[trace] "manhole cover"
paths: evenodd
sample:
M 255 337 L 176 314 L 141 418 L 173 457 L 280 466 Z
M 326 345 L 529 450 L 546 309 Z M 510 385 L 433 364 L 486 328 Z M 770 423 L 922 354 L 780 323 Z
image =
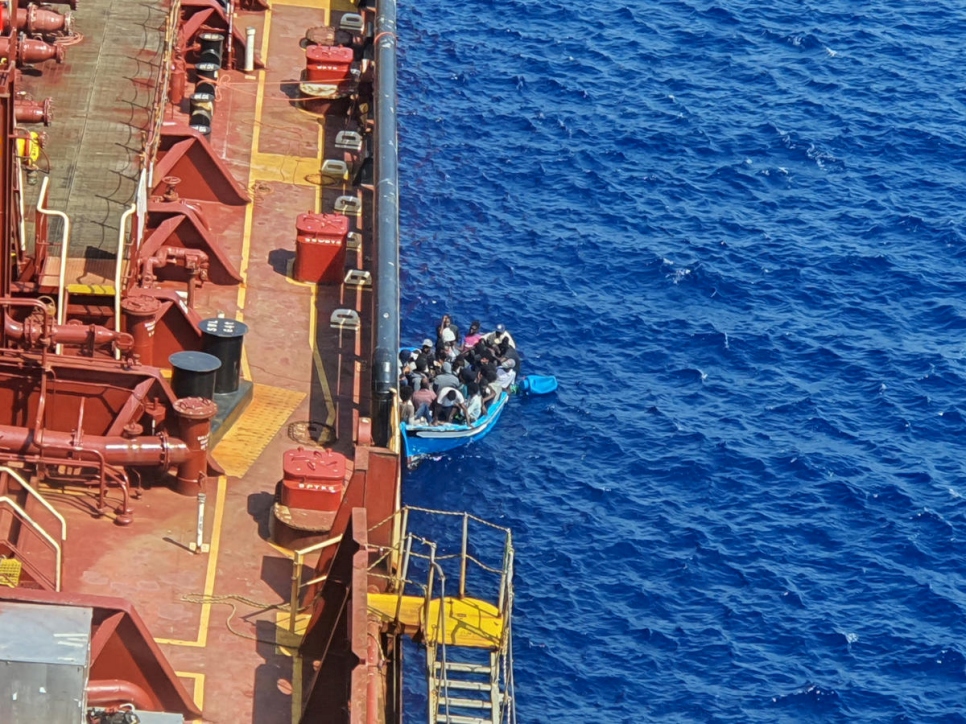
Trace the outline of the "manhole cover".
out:
M 293 422 L 288 426 L 288 437 L 298 443 L 304 445 L 313 445 L 324 446 L 334 442 L 336 438 L 334 428 L 326 423 L 317 421 Z

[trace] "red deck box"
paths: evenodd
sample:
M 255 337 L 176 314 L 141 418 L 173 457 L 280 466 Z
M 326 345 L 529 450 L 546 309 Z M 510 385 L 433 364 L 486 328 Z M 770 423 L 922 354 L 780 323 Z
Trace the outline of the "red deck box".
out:
M 346 458 L 342 454 L 329 450 L 307 450 L 301 446 L 296 449 L 286 451 L 283 456 L 283 482 L 281 492 L 281 504 L 291 508 L 333 512 L 337 511 L 343 495 L 346 469 Z
M 297 239 L 295 260 L 293 275 L 297 281 L 326 284 L 336 284 L 342 282 L 344 275 L 345 260 L 349 226 L 349 220 L 347 216 L 336 214 L 320 214 L 306 213 L 298 216 L 296 224 Z
M 305 80 L 312 83 L 341 83 L 351 78 L 351 67 L 354 57 L 353 51 L 350 47 L 313 45 L 306 50 L 306 67 Z

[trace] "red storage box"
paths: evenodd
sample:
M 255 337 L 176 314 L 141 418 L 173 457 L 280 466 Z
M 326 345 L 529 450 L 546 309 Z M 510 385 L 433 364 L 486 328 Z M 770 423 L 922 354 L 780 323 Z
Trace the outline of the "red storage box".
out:
M 345 483 L 346 457 L 331 450 L 307 450 L 302 447 L 296 449 L 287 451 L 283 455 L 283 482 L 281 492 L 281 504 L 291 508 L 335 512 L 341 503 Z
M 337 84 L 348 80 L 351 76 L 351 67 L 354 57 L 353 51 L 350 47 L 313 45 L 306 50 L 306 67 L 305 80 L 314 83 L 333 83 Z
M 349 218 L 343 215 L 306 213 L 298 216 L 296 226 L 297 237 L 295 262 L 292 276 L 298 281 L 327 284 L 341 283 L 344 276 L 346 249 L 349 227 Z

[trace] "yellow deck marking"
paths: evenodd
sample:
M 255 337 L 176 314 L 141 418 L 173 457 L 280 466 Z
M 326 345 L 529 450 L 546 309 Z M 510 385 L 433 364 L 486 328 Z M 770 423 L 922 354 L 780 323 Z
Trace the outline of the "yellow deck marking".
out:
M 244 476 L 279 430 L 306 396 L 306 392 L 294 391 L 255 383 L 252 401 L 241 417 L 218 444 L 213 452 L 214 457 L 225 469 L 227 475 L 239 477 Z
M 503 631 L 503 620 L 497 608 L 488 602 L 475 599 L 446 597 L 442 599 L 445 603 L 445 644 L 477 648 L 492 649 L 499 646 Z M 422 596 L 405 596 L 401 598 L 395 594 L 384 594 L 368 593 L 368 610 L 388 621 L 395 620 L 398 607 L 398 619 L 406 631 L 411 635 L 422 628 L 421 624 L 424 612 L 425 600 Z M 438 641 L 440 599 L 432 599 L 430 606 L 428 630 L 423 633 L 427 641 Z
M 214 593 L 218 557 L 220 549 L 220 539 L 224 515 L 225 501 L 227 489 L 227 480 L 225 476 L 219 476 L 217 487 L 217 496 L 214 519 L 211 536 L 209 555 L 204 588 L 204 596 L 209 599 Z M 201 612 L 198 637 L 194 640 L 165 639 L 161 638 L 155 639 L 156 643 L 178 646 L 205 648 L 207 640 L 212 604 L 206 603 L 201 605 Z
M 305 8 L 312 8 L 322 10 L 326 10 L 329 3 L 328 0 L 273 0 L 272 5 L 275 6 L 296 7 Z
M 238 288 L 236 303 L 238 321 L 244 321 L 244 312 L 247 293 L 247 277 L 250 259 L 251 237 L 253 225 L 254 201 L 246 204 L 241 255 L 239 271 L 242 281 Z M 249 161 L 249 169 L 253 167 L 259 145 L 262 115 L 264 102 L 264 91 L 266 75 L 266 70 L 258 70 L 257 77 L 256 94 L 252 135 L 252 148 Z M 265 11 L 261 49 L 261 59 L 267 58 L 272 18 L 272 11 L 270 7 Z M 241 372 L 243 377 L 251 381 L 252 376 L 247 353 L 243 347 L 241 359 Z M 250 171 L 249 188 L 255 180 Z
M 187 678 L 193 680 L 193 686 L 192 697 L 197 707 L 203 711 L 204 707 L 204 696 L 205 674 L 201 673 L 176 671 L 175 674 L 180 678 Z M 194 719 L 191 724 L 201 724 L 204 719 Z
M 303 186 L 318 187 L 318 182 L 308 180 L 311 175 L 319 176 L 321 163 L 319 157 L 305 157 L 282 154 L 257 152 L 253 154 L 251 170 L 251 181 L 262 181 L 275 182 Z
M 115 290 L 114 285 L 87 284 L 73 283 L 67 285 L 67 290 L 69 294 L 97 296 L 114 296 Z

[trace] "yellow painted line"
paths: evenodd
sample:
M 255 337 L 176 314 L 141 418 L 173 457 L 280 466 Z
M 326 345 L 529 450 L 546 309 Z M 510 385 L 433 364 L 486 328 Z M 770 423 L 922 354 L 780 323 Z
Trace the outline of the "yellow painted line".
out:
M 272 5 L 276 7 L 289 7 L 310 8 L 322 10 L 326 10 L 329 4 L 329 0 L 273 0 Z
M 224 468 L 227 475 L 238 477 L 244 476 L 305 397 L 307 393 L 255 383 L 252 401 L 239 420 L 217 445 L 212 454 Z
M 219 476 L 217 487 L 217 499 L 211 537 L 209 555 L 204 588 L 204 596 L 209 599 L 214 593 L 218 557 L 220 549 L 220 539 L 224 516 L 225 501 L 227 489 L 227 480 L 225 476 Z M 212 604 L 206 603 L 201 605 L 201 612 L 198 637 L 193 641 L 176 639 L 155 639 L 157 643 L 178 646 L 205 648 L 207 640 Z
M 204 696 L 205 674 L 193 672 L 184 672 L 176 671 L 175 674 L 180 678 L 187 678 L 193 680 L 193 687 L 192 698 L 199 709 L 203 710 L 204 706 Z M 204 719 L 194 719 L 191 724 L 201 724 Z
M 317 187 L 317 182 L 307 180 L 311 176 L 318 176 L 320 172 L 320 159 L 316 157 L 303 157 L 281 154 L 256 152 L 252 154 L 250 170 L 252 181 L 261 181 L 276 182 L 294 185 Z
M 237 317 L 238 321 L 244 321 L 244 312 L 247 293 L 247 274 L 250 262 L 251 237 L 253 225 L 254 201 L 246 205 L 243 233 L 242 250 L 239 271 L 242 281 L 239 285 L 236 299 Z M 257 151 L 260 135 L 260 122 L 264 101 L 265 70 L 259 70 L 255 104 L 255 122 L 253 127 L 252 146 L 250 157 L 250 168 Z M 262 54 L 262 59 L 267 58 L 268 42 L 271 20 L 271 8 L 265 12 L 265 21 L 263 33 Z M 243 346 L 241 361 L 241 372 L 244 379 L 252 380 L 251 371 L 247 353 Z M 252 179 L 248 182 L 251 186 Z

